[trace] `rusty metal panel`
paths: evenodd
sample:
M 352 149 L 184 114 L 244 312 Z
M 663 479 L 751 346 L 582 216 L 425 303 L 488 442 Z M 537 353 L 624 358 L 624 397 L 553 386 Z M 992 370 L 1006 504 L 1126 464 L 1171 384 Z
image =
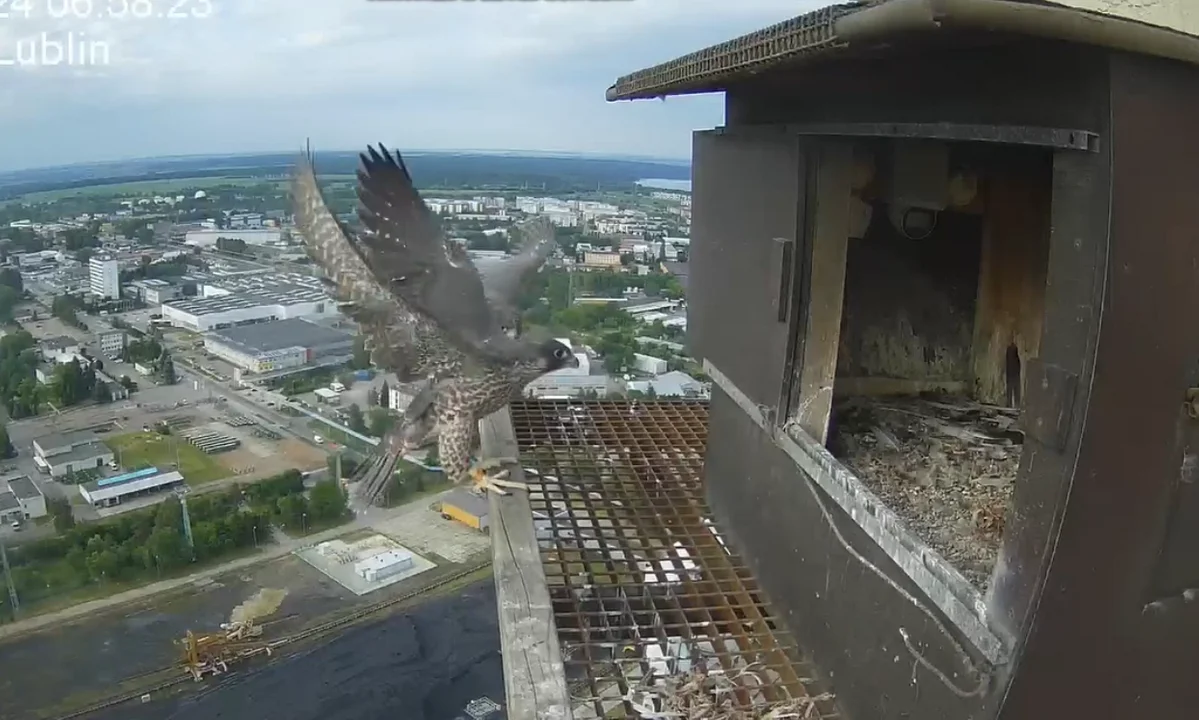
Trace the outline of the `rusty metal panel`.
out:
M 1199 616 L 1192 601 L 1146 605 L 1160 576 L 1158 561 L 1178 536 L 1168 531 L 1184 452 L 1178 442 L 1179 408 L 1192 381 L 1199 352 L 1199 330 L 1185 320 L 1188 311 L 1199 306 L 1199 243 L 1195 242 L 1194 207 L 1199 188 L 1199 68 L 1137 56 L 1111 56 L 1111 157 L 1110 254 L 1098 345 L 1086 414 L 1078 418 L 1083 429 L 1075 474 L 1031 630 L 1001 717 L 1015 720 L 1042 715 L 1046 707 L 1068 707 L 1075 717 L 1190 718 L 1199 702 Z
M 790 314 L 788 307 L 804 274 L 796 272 L 794 264 L 803 253 L 798 247 L 804 202 L 806 152 L 796 136 L 742 136 L 736 133 L 699 132 L 695 134 L 693 156 L 693 219 L 688 306 L 688 323 L 691 345 L 697 355 L 722 368 L 756 403 L 772 408 L 777 407 L 782 389 Z
M 707 442 L 707 403 L 696 401 L 624 402 L 520 400 L 510 406 L 532 510 L 576 718 L 641 717 L 633 705 L 655 675 L 686 673 L 698 667 L 740 678 L 732 702 L 744 711 L 769 703 L 790 702 L 803 711 L 794 717 L 840 718 L 835 701 L 818 690 L 817 674 L 778 617 L 748 566 L 724 539 L 705 504 L 702 473 Z
M 1189 402 L 1180 408 L 1175 442 L 1178 455 L 1178 469 L 1171 492 L 1163 544 L 1148 597 L 1149 602 L 1168 602 L 1176 599 L 1187 602 L 1199 601 L 1199 416 L 1199 407 Z M 1194 386 L 1199 383 L 1197 368 L 1192 368 L 1189 381 Z

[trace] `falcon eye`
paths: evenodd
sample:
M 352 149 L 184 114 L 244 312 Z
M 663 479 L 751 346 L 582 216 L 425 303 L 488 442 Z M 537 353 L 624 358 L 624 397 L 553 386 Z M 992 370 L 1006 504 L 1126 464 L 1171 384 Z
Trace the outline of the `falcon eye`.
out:
M 568 351 L 564 348 L 559 347 L 554 353 L 554 356 L 559 359 L 564 359 L 568 356 Z

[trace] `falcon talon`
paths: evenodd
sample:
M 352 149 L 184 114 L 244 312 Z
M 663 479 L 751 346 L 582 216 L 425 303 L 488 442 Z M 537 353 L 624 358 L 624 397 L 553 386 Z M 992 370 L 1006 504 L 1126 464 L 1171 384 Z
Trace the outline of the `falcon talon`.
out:
M 505 457 L 496 457 L 494 458 L 489 458 L 478 461 L 474 466 L 475 469 L 482 471 L 511 466 L 519 465 L 519 460 L 515 458 Z

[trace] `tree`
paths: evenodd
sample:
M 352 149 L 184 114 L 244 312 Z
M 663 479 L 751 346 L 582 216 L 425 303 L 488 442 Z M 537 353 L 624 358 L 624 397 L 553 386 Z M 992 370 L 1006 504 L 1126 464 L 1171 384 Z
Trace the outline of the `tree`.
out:
M 309 513 L 314 521 L 326 521 L 339 519 L 347 513 L 347 502 L 346 495 L 337 479 L 326 479 L 316 483 L 310 492 L 309 503 Z
M 19 294 L 24 293 L 23 281 L 19 271 L 15 268 L 6 267 L 0 270 L 0 285 L 8 287 L 14 290 Z
M 59 533 L 64 533 L 75 526 L 75 522 L 69 501 L 64 498 L 47 498 L 46 503 L 48 512 L 52 517 L 55 530 Z
M 92 398 L 98 403 L 108 403 L 112 401 L 112 392 L 107 383 L 96 379 L 94 385 Z
M 5 426 L 0 426 L 0 458 L 11 458 L 16 456 L 16 450 L 13 446 Z
M 356 432 L 365 434 L 367 430 L 362 410 L 356 403 L 351 403 L 347 409 L 347 426 L 352 430 Z
M 382 438 L 395 424 L 396 419 L 386 408 L 376 407 L 370 409 L 369 416 L 370 420 L 369 425 L 369 434 L 373 436 Z
M 155 361 L 154 366 L 157 377 L 163 384 L 172 385 L 177 382 L 177 377 L 174 366 L 172 356 L 167 350 L 163 349 L 159 358 Z
M 308 499 L 302 494 L 290 494 L 279 498 L 276 502 L 277 512 L 281 523 L 284 527 L 300 529 L 304 522 L 304 516 L 308 514 Z
M 371 359 L 370 354 L 366 347 L 365 340 L 365 336 L 359 335 L 355 337 L 353 345 L 353 356 L 350 366 L 355 370 L 371 368 Z

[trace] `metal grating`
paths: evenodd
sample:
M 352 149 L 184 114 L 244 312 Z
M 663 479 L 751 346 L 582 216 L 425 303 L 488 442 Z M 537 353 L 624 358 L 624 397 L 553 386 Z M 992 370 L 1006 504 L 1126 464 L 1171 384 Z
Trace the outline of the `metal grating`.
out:
M 761 589 L 746 564 L 728 549 L 709 516 L 702 481 L 708 414 L 706 402 L 689 400 L 643 402 L 518 400 L 510 408 L 532 510 L 576 719 L 642 717 L 630 700 L 656 677 L 704 670 L 738 677 L 735 704 L 746 711 L 767 703 L 817 696 L 816 681 L 791 635 L 776 622 Z M 831 699 L 813 703 L 811 717 L 840 717 Z
M 843 46 L 837 39 L 834 28 L 837 19 L 865 7 L 862 2 L 854 2 L 822 8 L 734 39 L 619 78 L 606 94 L 609 101 L 657 97 L 672 94 L 709 91 L 720 88 L 734 79 L 761 71 L 787 60 Z

